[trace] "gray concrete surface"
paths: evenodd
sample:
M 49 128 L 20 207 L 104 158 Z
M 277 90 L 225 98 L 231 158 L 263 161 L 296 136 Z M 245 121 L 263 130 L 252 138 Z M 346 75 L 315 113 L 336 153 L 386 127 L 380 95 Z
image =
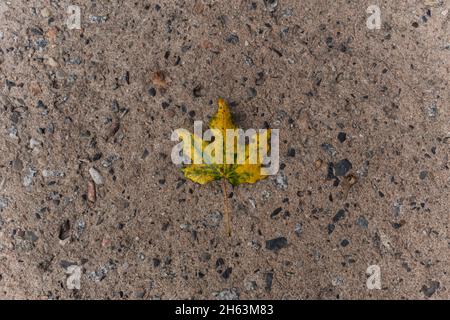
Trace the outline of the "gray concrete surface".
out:
M 263 299 L 448 299 L 450 251 L 449 224 L 449 146 L 450 142 L 449 85 L 450 50 L 448 1 L 391 1 L 253 0 L 81 1 L 0 1 L 0 299 Z M 238 124 L 244 128 L 262 128 L 265 124 L 281 130 L 280 152 L 282 167 L 278 176 L 230 190 L 233 236 L 225 236 L 222 218 L 223 205 L 220 182 L 202 186 L 184 180 L 181 172 L 170 160 L 172 129 L 191 128 L 194 120 L 208 120 L 214 113 L 219 95 L 229 102 Z M 368 30 L 366 8 L 373 3 L 381 8 L 382 29 Z M 68 30 L 66 6 L 73 4 L 81 8 L 81 30 Z M 373 264 L 381 268 L 381 289 L 368 289 L 366 269 Z M 94 167 L 102 177 L 104 184 L 94 186 L 88 169 Z M 287 242 L 269 242 L 283 236 Z

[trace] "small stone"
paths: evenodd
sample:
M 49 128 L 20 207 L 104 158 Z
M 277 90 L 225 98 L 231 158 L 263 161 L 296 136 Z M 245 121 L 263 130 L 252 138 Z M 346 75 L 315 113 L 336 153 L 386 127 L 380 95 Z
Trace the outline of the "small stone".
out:
M 419 176 L 421 180 L 425 180 L 427 178 L 428 174 L 428 172 L 426 171 L 421 171 L 419 175 Z
M 256 281 L 247 281 L 245 284 L 245 289 L 248 291 L 252 291 L 257 289 L 257 285 Z
M 36 175 L 37 171 L 36 170 L 32 168 L 28 168 L 28 171 L 26 175 L 24 176 L 23 181 L 23 186 L 26 187 L 27 187 L 31 185 L 33 181 L 33 179 Z
M 335 175 L 338 176 L 345 176 L 349 170 L 351 170 L 352 166 L 351 162 L 348 159 L 344 159 L 336 163 L 334 168 L 335 170 Z
M 40 11 L 40 13 L 43 18 L 47 18 L 51 16 L 52 14 L 52 13 L 49 8 L 46 7 L 44 8 Z
M 76 263 L 65 260 L 61 260 L 60 262 L 60 266 L 64 269 L 67 270 L 67 268 L 73 265 L 76 265 Z
M 330 156 L 334 157 L 336 155 L 336 151 L 334 147 L 330 144 L 326 143 L 323 143 L 321 146 L 322 150 L 323 150 L 329 154 Z
M 331 235 L 335 229 L 335 225 L 333 224 L 329 224 L 327 227 L 328 236 L 329 235 Z
M 222 213 L 218 211 L 214 211 L 208 215 L 209 225 L 212 227 L 217 227 L 221 222 L 223 218 L 223 214 Z
M 247 93 L 247 94 L 250 99 L 255 97 L 257 94 L 257 92 L 255 88 L 251 87 L 252 88 L 248 88 Z
M 95 183 L 93 181 L 89 180 L 88 182 L 87 189 L 87 197 L 88 201 L 94 203 L 97 198 L 97 195 L 95 189 Z
M 253 66 L 254 64 L 254 63 L 251 57 L 246 55 L 245 54 L 244 60 L 245 64 L 249 66 Z
M 342 144 L 346 139 L 346 133 L 342 132 L 341 131 L 338 135 L 338 139 Z
M 267 200 L 271 197 L 271 193 L 269 191 L 265 190 L 263 190 L 262 193 L 262 198 L 263 200 Z
M 86 224 L 84 220 L 83 219 L 79 219 L 78 221 L 77 219 L 76 226 L 77 237 L 79 238 L 83 233 L 86 227 Z
M 273 278 L 274 275 L 273 272 L 269 272 L 265 274 L 265 280 L 266 284 L 265 289 L 266 291 L 270 292 L 272 288 Z
M 101 175 L 95 168 L 90 168 L 89 171 L 91 177 L 96 185 L 103 185 L 104 183 L 103 177 Z
M 103 16 L 97 15 L 92 15 L 88 17 L 90 18 L 88 19 L 92 22 L 90 23 L 105 23 L 108 19 L 109 18 L 108 15 Z
M 333 218 L 333 222 L 336 223 L 340 221 L 345 218 L 345 210 L 341 209 L 335 214 L 335 216 Z
M 344 284 L 344 280 L 341 277 L 337 276 L 333 278 L 332 281 L 332 285 L 336 287 L 336 286 L 340 286 Z
M 161 260 L 157 258 L 153 258 L 152 261 L 153 265 L 155 268 L 160 266 L 161 262 Z
M 438 115 L 438 108 L 436 104 L 433 104 L 429 106 L 426 109 L 426 110 L 428 117 L 432 118 L 436 118 Z
M 287 154 L 289 157 L 295 157 L 296 151 L 294 148 L 289 148 Z
M 219 300 L 238 300 L 239 298 L 239 293 L 237 288 L 229 288 L 231 289 L 226 289 L 219 292 L 215 292 L 213 295 Z
M 357 218 L 356 223 L 356 224 L 364 229 L 368 229 L 368 225 L 369 223 L 365 217 L 363 216 L 361 216 Z
M 296 223 L 294 230 L 295 234 L 299 237 L 301 236 L 302 230 L 302 224 L 300 223 Z
M 2 197 L 0 197 L 0 211 L 1 211 L 6 208 L 8 207 L 9 203 L 9 202 L 8 198 Z
M 66 272 L 69 276 L 67 279 L 66 284 L 68 289 L 71 290 L 80 290 L 81 288 L 81 278 L 82 270 L 80 266 L 74 265 L 70 265 L 69 267 L 68 265 Z
M 90 279 L 95 282 L 99 282 L 103 280 L 106 276 L 109 271 L 115 269 L 116 267 L 115 263 L 111 260 L 109 262 L 99 268 L 99 269 L 92 272 L 88 275 L 89 279 Z
M 334 41 L 332 37 L 327 37 L 325 43 L 326 41 L 326 43 L 329 48 L 333 48 L 334 44 L 333 43 Z
M 23 168 L 23 162 L 19 159 L 17 158 L 13 160 L 11 164 L 13 169 L 14 170 L 20 172 Z
M 258 86 L 260 86 L 264 84 L 265 80 L 265 75 L 264 71 L 261 71 L 256 73 L 255 84 Z
M 349 240 L 345 239 L 341 241 L 340 245 L 343 247 L 347 247 L 349 244 L 350 243 Z
M 265 5 L 267 10 L 270 12 L 271 12 L 275 11 L 278 5 L 278 1 L 276 0 L 264 0 Z
M 39 238 L 33 231 L 26 231 L 23 236 L 23 239 L 29 241 L 34 244 Z
M 193 89 L 193 93 L 194 97 L 199 98 L 197 97 L 202 97 L 206 95 L 206 93 L 202 85 L 198 84 L 200 85 L 198 85 Z
M 37 147 L 39 147 L 43 144 L 41 142 L 33 138 L 31 138 L 29 142 L 29 145 L 30 149 L 33 149 Z
M 228 267 L 221 275 L 222 278 L 224 279 L 228 279 L 230 276 L 232 272 L 232 268 L 230 267 Z
M 269 240 L 266 241 L 266 249 L 272 251 L 277 251 L 281 249 L 286 247 L 288 244 L 288 240 L 284 237 L 280 237 L 276 238 Z
M 392 213 L 393 211 L 394 216 L 398 216 L 400 215 L 403 204 L 401 200 L 396 200 L 393 204 L 392 209 Z
M 148 94 L 152 97 L 154 97 L 156 94 L 156 89 L 153 87 L 152 87 L 148 90 Z
M 225 40 L 226 40 L 226 42 L 233 44 L 238 44 L 239 42 L 239 38 L 237 34 L 233 33 L 231 33 L 231 34 L 227 36 Z
M 53 58 L 52 57 L 48 57 L 46 60 L 46 64 L 52 67 L 56 67 L 55 68 L 59 66 L 58 62 Z
M 70 221 L 67 219 L 60 225 L 59 234 L 59 239 L 63 241 L 70 237 L 70 230 L 71 229 L 70 225 Z
M 45 178 L 60 178 L 65 176 L 64 172 L 58 170 L 54 170 L 44 169 L 42 172 L 42 176 Z
M 440 283 L 437 281 L 431 281 L 430 286 L 428 287 L 424 285 L 421 290 L 427 298 L 430 298 L 440 287 Z
M 249 199 L 248 199 L 253 209 L 254 208 L 255 210 L 256 206 L 256 200 L 255 199 L 250 197 Z
M 279 173 L 276 177 L 276 179 L 275 181 L 278 188 L 282 189 L 286 189 L 288 186 L 287 178 L 283 173 Z
M 207 252 L 205 252 L 201 254 L 200 259 L 201 261 L 206 262 L 210 260 L 211 258 L 211 254 Z
M 48 45 L 48 41 L 44 39 L 39 39 L 35 42 L 38 49 L 43 49 Z
M 280 207 L 278 208 L 277 208 L 271 213 L 270 218 L 273 219 L 282 211 L 282 208 Z

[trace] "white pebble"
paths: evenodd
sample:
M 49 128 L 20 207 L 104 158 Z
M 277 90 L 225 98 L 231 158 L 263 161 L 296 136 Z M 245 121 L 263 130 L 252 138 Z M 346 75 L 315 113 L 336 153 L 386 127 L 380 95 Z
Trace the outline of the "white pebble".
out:
M 81 278 L 82 270 L 80 266 L 74 265 L 72 265 L 68 267 L 66 272 L 69 276 L 66 283 L 69 290 L 75 290 L 73 289 L 80 290 L 81 288 Z
M 103 185 L 104 181 L 102 176 L 101 175 L 96 169 L 90 167 L 89 172 L 93 180 L 96 185 Z

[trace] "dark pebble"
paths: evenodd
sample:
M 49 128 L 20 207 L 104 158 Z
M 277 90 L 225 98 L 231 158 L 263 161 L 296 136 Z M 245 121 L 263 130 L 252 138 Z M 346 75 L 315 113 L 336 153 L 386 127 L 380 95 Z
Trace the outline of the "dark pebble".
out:
M 336 223 L 340 221 L 345 218 L 345 210 L 341 209 L 335 214 L 335 216 L 333 218 L 333 222 Z
M 427 178 L 428 174 L 428 172 L 426 171 L 421 171 L 419 175 L 420 179 L 423 180 Z
M 327 179 L 330 180 L 334 179 L 335 178 L 334 171 L 334 166 L 333 162 L 329 162 L 327 166 Z
M 152 97 L 154 97 L 156 94 L 156 89 L 152 87 L 148 90 L 148 94 Z
M 60 266 L 65 269 L 66 269 L 71 266 L 74 265 L 76 265 L 76 263 L 64 260 L 61 260 L 60 262 Z
M 342 144 L 346 139 L 346 133 L 342 132 L 341 131 L 338 135 L 338 139 Z
M 227 36 L 225 40 L 226 40 L 226 42 L 233 44 L 237 44 L 239 43 L 239 39 L 238 35 L 234 34 L 236 33 L 231 33 L 231 34 Z
M 224 259 L 222 258 L 218 258 L 216 261 L 216 269 L 217 269 L 224 265 L 225 263 Z
M 342 247 L 347 247 L 349 245 L 349 241 L 347 239 L 343 239 L 345 240 L 342 240 L 340 244 L 341 244 Z
M 155 268 L 160 266 L 161 262 L 161 260 L 157 258 L 154 258 L 152 259 L 153 265 Z
M 96 161 L 100 159 L 101 159 L 101 158 L 103 154 L 100 152 L 98 153 L 97 153 L 92 157 L 92 161 Z
M 332 145 L 328 143 L 325 143 L 321 144 L 321 149 L 323 150 L 331 156 L 333 157 L 334 156 L 336 152 L 333 146 L 334 145 Z
M 270 218 L 273 219 L 282 211 L 282 208 L 280 207 L 278 208 L 277 208 L 271 213 Z
M 369 224 L 366 218 L 362 216 L 361 216 L 356 220 L 356 224 L 361 227 L 365 229 L 369 228 L 368 227 L 368 223 Z
M 43 31 L 42 28 L 38 27 L 34 27 L 30 28 L 31 33 L 33 33 L 35 35 L 41 36 L 43 35 Z
M 335 229 L 335 225 L 333 224 L 329 224 L 327 227 L 327 231 L 329 235 L 331 235 Z
M 205 95 L 205 93 L 204 89 L 202 85 L 198 85 L 193 89 L 193 93 L 194 97 L 201 97 Z
M 145 148 L 142 155 L 142 159 L 144 159 L 148 157 L 149 155 L 149 151 Z
M 9 90 L 13 87 L 17 86 L 16 85 L 16 83 L 12 81 L 6 79 L 5 82 L 8 89 Z
M 167 109 L 169 107 L 169 103 L 165 101 L 163 102 L 162 103 L 162 107 L 163 109 Z
M 280 238 L 276 238 L 269 240 L 266 241 L 266 249 L 269 250 L 273 251 L 277 251 L 281 249 L 286 247 L 288 244 L 288 242 L 286 238 L 284 237 L 278 237 Z
M 259 71 L 261 72 L 257 72 L 256 76 L 255 83 L 257 86 L 263 85 L 265 81 L 265 75 L 263 71 Z
M 326 39 L 326 43 L 329 48 L 333 48 L 333 38 L 331 37 L 327 37 Z
M 248 88 L 247 93 L 249 98 L 254 98 L 257 94 L 257 92 L 255 88 L 251 87 L 252 88 Z
M 60 240 L 64 240 L 68 238 L 70 235 L 70 222 L 69 220 L 65 220 L 61 225 L 60 227 L 59 234 L 59 238 Z
M 296 152 L 294 148 L 289 148 L 288 151 L 287 155 L 290 157 L 295 157 Z
M 228 279 L 230 276 L 232 272 L 232 268 L 230 267 L 229 267 L 222 273 L 221 277 L 225 279 Z
M 267 291 L 271 291 L 273 282 L 273 272 L 269 272 L 265 274 L 265 283 L 266 281 L 265 290 Z
M 302 230 L 302 225 L 301 223 L 297 223 L 294 230 L 296 235 L 299 237 L 301 236 Z
M 430 286 L 428 287 L 424 285 L 421 290 L 424 294 L 425 296 L 429 298 L 430 297 L 440 288 L 440 283 L 437 281 L 431 281 Z
M 347 159 L 344 159 L 335 164 L 335 175 L 338 176 L 345 176 L 352 167 L 352 166 L 351 162 Z

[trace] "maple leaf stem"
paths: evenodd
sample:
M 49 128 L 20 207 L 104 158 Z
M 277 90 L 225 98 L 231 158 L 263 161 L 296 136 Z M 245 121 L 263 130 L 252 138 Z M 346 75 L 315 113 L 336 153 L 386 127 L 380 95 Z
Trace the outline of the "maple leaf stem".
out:
M 222 188 L 224 199 L 224 209 L 225 229 L 228 236 L 231 236 L 231 228 L 230 217 L 229 204 L 227 190 L 226 183 L 225 179 L 222 179 Z

